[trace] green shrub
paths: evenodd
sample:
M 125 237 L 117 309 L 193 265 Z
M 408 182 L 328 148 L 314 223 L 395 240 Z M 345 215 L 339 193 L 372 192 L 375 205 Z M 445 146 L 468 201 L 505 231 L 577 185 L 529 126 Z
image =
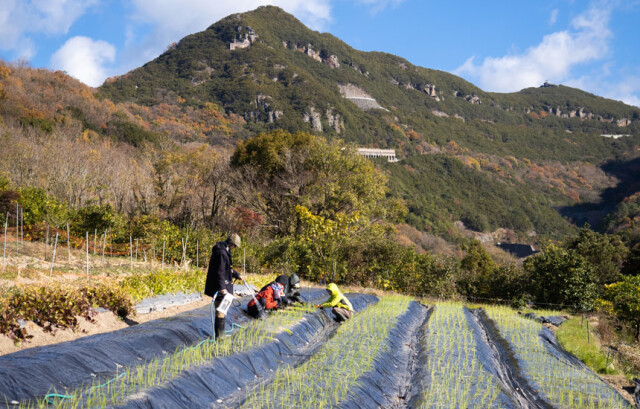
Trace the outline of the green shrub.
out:
M 586 311 L 593 308 L 597 294 L 596 277 L 594 269 L 585 257 L 572 250 L 568 250 L 551 244 L 544 252 L 526 260 L 525 268 L 531 276 L 531 290 L 537 302 L 547 304 L 560 304 L 581 311 Z
M 634 332 L 635 338 L 640 340 L 640 275 L 638 276 L 627 276 L 622 281 L 605 286 L 604 299 L 602 303 L 606 310 L 624 323 L 630 325 Z
M 24 221 L 25 225 L 32 225 L 45 222 L 56 227 L 62 227 L 70 218 L 72 211 L 66 204 L 59 201 L 47 193 L 44 189 L 32 187 L 28 187 L 19 190 L 21 196 L 19 200 L 20 205 L 24 210 Z

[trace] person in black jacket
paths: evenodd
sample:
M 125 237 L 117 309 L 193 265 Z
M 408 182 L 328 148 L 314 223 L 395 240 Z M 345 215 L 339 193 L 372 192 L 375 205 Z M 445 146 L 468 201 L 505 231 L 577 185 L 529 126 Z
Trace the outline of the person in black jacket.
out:
M 242 279 L 242 276 L 232 268 L 232 260 L 231 249 L 241 246 L 241 239 L 237 234 L 233 234 L 228 237 L 226 241 L 216 243 L 213 247 L 208 269 L 204 292 L 205 295 L 213 297 L 217 294 L 213 305 L 217 308 L 220 304 L 227 293 L 233 294 L 233 279 Z M 215 326 L 214 324 L 216 339 L 224 335 L 226 322 L 226 315 L 216 310 Z

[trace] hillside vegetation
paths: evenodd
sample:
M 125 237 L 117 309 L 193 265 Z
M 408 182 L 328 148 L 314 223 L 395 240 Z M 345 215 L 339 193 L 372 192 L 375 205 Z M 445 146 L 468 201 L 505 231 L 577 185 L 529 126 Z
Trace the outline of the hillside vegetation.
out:
M 466 177 L 456 180 L 457 188 L 467 193 L 456 197 L 463 205 L 450 204 L 426 209 L 416 185 L 403 194 L 410 209 L 407 221 L 420 229 L 427 225 L 439 225 L 438 233 L 452 229 L 451 221 L 444 227 L 441 220 L 479 220 L 485 217 L 487 197 L 481 197 L 485 183 L 504 183 L 521 191 L 530 190 L 520 198 L 542 196 L 534 203 L 524 204 L 524 200 L 508 200 L 508 206 L 525 220 L 517 224 L 495 220 L 473 223 L 474 228 L 512 227 L 521 232 L 534 230 L 542 234 L 552 233 L 554 227 L 565 233 L 570 227 L 549 211 L 556 206 L 570 207 L 583 202 L 598 203 L 601 190 L 614 186 L 616 180 L 608 176 L 599 166 L 610 160 L 626 161 L 637 157 L 640 138 L 640 109 L 564 86 L 547 85 L 509 94 L 488 93 L 460 78 L 444 72 L 415 66 L 401 58 L 383 53 L 358 51 L 331 35 L 311 31 L 290 15 L 275 7 L 261 7 L 254 11 L 227 17 L 202 32 L 185 37 L 156 59 L 123 76 L 110 79 L 99 90 L 97 96 L 118 102 L 132 102 L 151 107 L 166 103 L 196 112 L 212 102 L 227 115 L 244 118 L 246 133 L 236 133 L 231 137 L 242 139 L 259 132 L 281 129 L 296 133 L 301 130 L 370 147 L 395 148 L 403 158 L 437 153 L 456 157 L 469 167 Z M 414 173 L 419 180 L 437 178 L 428 167 L 417 166 Z M 606 138 L 603 134 L 632 135 L 618 139 Z M 443 198 L 444 192 L 436 190 L 432 193 Z M 585 220 L 576 214 L 578 223 Z M 465 208 L 453 212 L 452 207 Z

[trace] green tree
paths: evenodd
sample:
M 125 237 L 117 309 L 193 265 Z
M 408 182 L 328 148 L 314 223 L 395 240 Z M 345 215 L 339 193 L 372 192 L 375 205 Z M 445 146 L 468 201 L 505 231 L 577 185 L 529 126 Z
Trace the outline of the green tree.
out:
M 597 282 L 601 285 L 617 282 L 621 277 L 621 270 L 626 259 L 629 251 L 618 235 L 601 234 L 592 230 L 587 226 L 581 229 L 577 236 L 569 240 L 565 246 L 568 250 L 573 250 L 588 260 L 595 270 Z
M 498 266 L 478 240 L 474 240 L 465 246 L 466 254 L 461 261 L 460 265 L 462 272 L 457 284 L 459 291 L 463 294 L 469 296 L 483 296 L 488 297 L 490 293 L 491 279 Z
M 323 138 L 301 132 L 293 134 L 283 131 L 275 131 L 257 136 L 239 144 L 231 159 L 231 166 L 237 170 L 234 199 L 242 206 L 261 215 L 267 228 L 276 236 L 294 234 L 298 228 L 296 206 L 305 206 L 312 214 L 335 221 L 338 214 L 349 216 L 357 213 L 363 218 L 375 221 L 396 218 L 405 211 L 402 202 L 386 199 L 387 179 L 384 173 L 374 167 L 372 162 L 358 155 L 355 150 L 339 141 L 328 142 Z
M 622 281 L 605 286 L 604 299 L 603 305 L 608 312 L 616 316 L 618 319 L 631 325 L 632 329 L 634 330 L 635 338 L 640 341 L 640 276 L 626 276 Z
M 597 292 L 596 277 L 593 265 L 583 256 L 573 250 L 563 248 L 552 244 L 547 247 L 544 252 L 526 260 L 524 266 L 527 271 L 531 276 L 531 291 L 536 301 L 542 304 L 555 304 L 569 306 L 577 310 L 588 310 L 593 307 Z

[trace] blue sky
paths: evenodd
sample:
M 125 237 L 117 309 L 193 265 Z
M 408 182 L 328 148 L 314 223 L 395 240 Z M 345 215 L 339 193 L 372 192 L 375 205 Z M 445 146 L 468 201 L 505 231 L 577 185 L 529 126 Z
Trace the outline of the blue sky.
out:
M 547 81 L 577 87 L 596 94 L 640 106 L 640 0 L 518 0 L 448 0 L 163 0 L 0 0 L 0 57 L 6 61 L 27 60 L 32 66 L 63 70 L 91 86 L 99 86 L 107 77 L 123 74 L 158 56 L 170 44 L 189 34 L 202 30 L 228 14 L 250 10 L 262 5 L 270 4 L 282 7 L 313 29 L 329 32 L 356 48 L 367 51 L 382 51 L 402 56 L 416 65 L 447 71 L 463 77 L 487 91 L 512 92 Z

